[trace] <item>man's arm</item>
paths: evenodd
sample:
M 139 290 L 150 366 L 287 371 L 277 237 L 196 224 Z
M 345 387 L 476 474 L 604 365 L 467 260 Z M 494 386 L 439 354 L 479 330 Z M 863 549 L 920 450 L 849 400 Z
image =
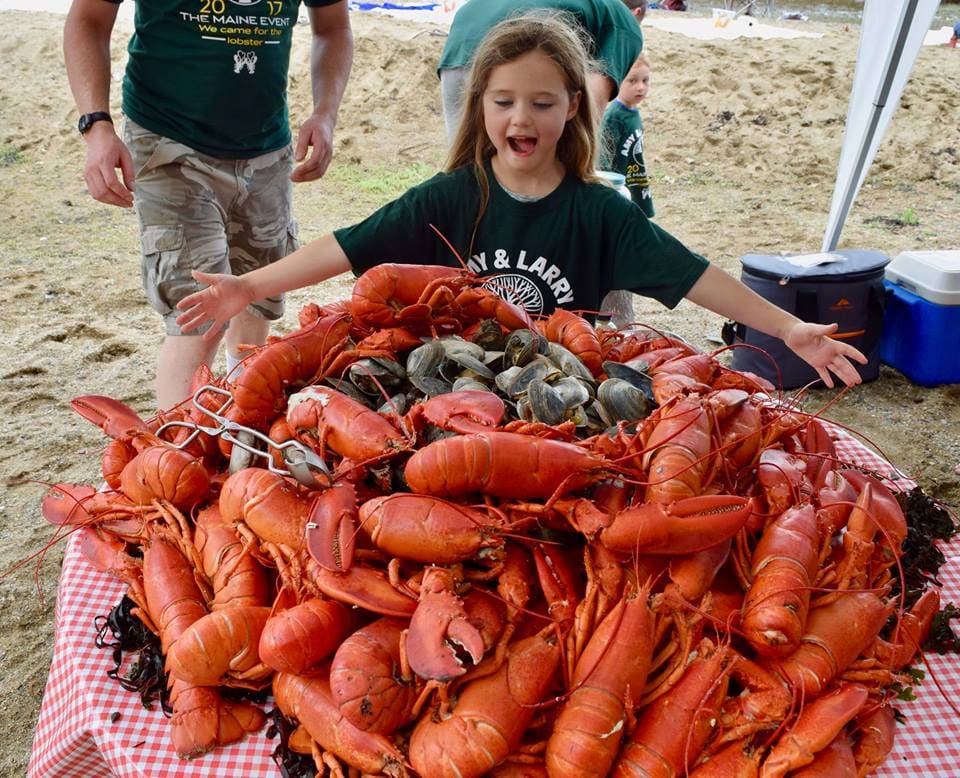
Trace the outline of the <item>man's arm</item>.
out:
M 298 182 L 315 180 L 323 176 L 332 158 L 333 146 L 332 138 L 338 111 L 353 61 L 353 39 L 346 0 L 342 0 L 334 5 L 308 8 L 312 35 L 311 58 L 311 78 L 314 110 L 299 130 L 296 148 L 296 161 L 303 162 L 293 171 L 292 180 Z M 313 150 L 308 158 L 306 153 L 311 146 Z
M 79 113 L 83 114 L 99 111 L 110 112 L 110 40 L 119 5 L 103 0 L 73 0 L 64 26 L 64 55 L 68 79 Z M 83 136 L 87 146 L 87 153 L 84 174 L 91 196 L 98 201 L 130 208 L 133 204 L 134 170 L 129 152 L 117 135 L 112 123 L 107 121 L 98 121 Z M 122 184 L 116 173 L 117 168 L 121 169 L 123 177 Z
M 605 111 L 606 107 L 616 94 L 617 85 L 615 81 L 605 74 L 597 71 L 593 71 L 587 74 L 587 86 L 589 95 L 593 104 L 595 125 L 599 126 Z

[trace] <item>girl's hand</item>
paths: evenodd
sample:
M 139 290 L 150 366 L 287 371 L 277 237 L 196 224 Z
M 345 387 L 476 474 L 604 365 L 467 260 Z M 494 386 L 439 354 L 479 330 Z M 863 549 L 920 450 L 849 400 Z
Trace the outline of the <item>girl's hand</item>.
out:
M 245 281 L 240 277 L 227 274 L 210 274 L 195 270 L 191 272 L 195 280 L 208 284 L 207 288 L 186 297 L 178 303 L 177 308 L 184 311 L 176 320 L 184 333 L 190 332 L 208 323 L 212 324 L 202 337 L 206 340 L 214 340 L 220 337 L 232 317 L 243 311 L 253 299 Z
M 814 368 L 825 385 L 830 388 L 834 386 L 828 368 L 849 387 L 861 383 L 861 377 L 850 360 L 866 365 L 868 359 L 859 351 L 848 344 L 828 337 L 838 329 L 838 324 L 824 325 L 800 322 L 790 327 L 783 339 L 787 346 Z

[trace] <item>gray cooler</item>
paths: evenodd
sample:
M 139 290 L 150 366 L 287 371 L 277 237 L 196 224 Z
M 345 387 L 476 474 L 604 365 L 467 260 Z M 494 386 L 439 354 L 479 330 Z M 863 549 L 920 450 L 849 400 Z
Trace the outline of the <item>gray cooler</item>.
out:
M 825 324 L 836 323 L 840 326 L 834 337 L 851 344 L 870 358 L 866 365 L 856 365 L 864 382 L 876 379 L 879 373 L 879 342 L 883 327 L 884 301 L 884 269 L 890 258 L 882 252 L 852 249 L 846 249 L 823 254 L 789 256 L 748 254 L 741 258 L 743 283 L 766 299 L 805 321 Z M 732 367 L 757 374 L 786 389 L 799 387 L 819 379 L 816 371 L 793 353 L 782 341 L 736 323 L 725 332 L 727 342 L 744 343 L 766 351 L 769 357 L 751 348 L 733 348 Z M 779 377 L 769 356 L 775 360 L 780 371 Z

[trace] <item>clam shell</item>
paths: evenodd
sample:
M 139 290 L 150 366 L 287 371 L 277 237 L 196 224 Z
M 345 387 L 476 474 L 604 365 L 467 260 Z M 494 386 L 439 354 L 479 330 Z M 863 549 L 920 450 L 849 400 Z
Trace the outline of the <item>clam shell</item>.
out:
M 490 387 L 474 378 L 469 376 L 465 376 L 456 379 L 452 385 L 452 390 L 454 392 L 467 390 L 490 391 Z
M 430 340 L 412 350 L 408 355 L 406 361 L 406 372 L 408 376 L 435 376 L 445 356 L 445 351 L 440 341 Z
M 392 360 L 368 358 L 359 360 L 349 366 L 347 375 L 351 383 L 364 393 L 373 396 L 383 396 L 383 387 L 396 387 L 405 376 L 405 368 Z
M 522 367 L 507 389 L 507 394 L 513 399 L 526 392 L 530 382 L 537 378 L 546 381 L 560 377 L 559 369 L 548 360 L 538 355 L 534 360 Z
M 494 379 L 494 372 L 478 358 L 465 352 L 459 352 L 453 355 L 448 355 L 448 359 L 441 367 L 441 375 L 448 380 L 455 378 L 467 371 L 474 375 L 490 380 Z M 485 352 L 481 352 L 481 356 L 485 356 Z
M 566 376 L 552 383 L 553 390 L 562 398 L 566 411 L 580 406 L 587 405 L 594 397 L 586 382 L 576 377 Z
M 560 424 L 564 419 L 564 414 L 566 410 L 566 405 L 562 396 L 551 386 L 541 379 L 532 379 L 528 385 L 527 390 L 527 400 L 535 420 L 551 425 Z
M 538 354 L 546 354 L 547 340 L 538 333 L 528 329 L 519 329 L 510 333 L 504 346 L 505 360 L 508 364 L 523 366 L 529 363 Z
M 487 351 L 502 351 L 506 340 L 507 336 L 499 322 L 493 319 L 486 319 L 479 322 L 473 333 L 472 341 Z
M 576 355 L 568 349 L 560 344 L 548 340 L 547 347 L 547 355 L 562 371 L 566 376 L 576 376 L 588 380 L 594 380 L 592 373 Z
M 623 363 L 608 361 L 603 363 L 603 369 L 608 378 L 615 378 L 624 380 L 642 391 L 650 402 L 654 402 L 652 386 L 652 379 L 647 373 L 640 369 L 640 364 L 635 360 L 630 363 Z
M 632 421 L 646 417 L 650 412 L 651 406 L 644 392 L 627 381 L 619 378 L 608 378 L 598 387 L 598 401 L 614 421 Z
M 427 397 L 431 397 L 450 392 L 452 388 L 451 384 L 443 379 L 426 376 L 409 376 L 409 382 L 421 393 Z
M 455 358 L 459 355 L 465 354 L 472 357 L 477 360 L 482 360 L 485 352 L 483 346 L 466 340 L 457 336 L 450 336 L 439 339 L 439 342 L 443 348 L 447 358 Z

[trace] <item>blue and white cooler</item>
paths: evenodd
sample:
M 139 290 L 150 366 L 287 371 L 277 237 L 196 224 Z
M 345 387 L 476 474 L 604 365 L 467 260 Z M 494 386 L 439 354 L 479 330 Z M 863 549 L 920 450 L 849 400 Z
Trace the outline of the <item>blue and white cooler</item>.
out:
M 880 348 L 880 360 L 900 371 L 914 383 L 925 386 L 960 383 L 960 251 L 907 251 L 896 256 L 886 269 L 884 284 L 887 290 L 886 310 Z

